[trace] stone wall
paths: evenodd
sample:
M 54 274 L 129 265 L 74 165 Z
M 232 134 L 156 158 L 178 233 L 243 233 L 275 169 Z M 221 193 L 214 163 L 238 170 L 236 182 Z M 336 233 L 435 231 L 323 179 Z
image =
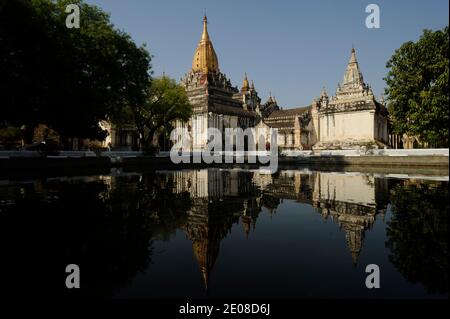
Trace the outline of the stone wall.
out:
M 368 111 L 362 111 L 358 112 L 348 112 L 324 114 L 319 116 L 319 124 L 321 129 L 320 142 L 329 142 L 349 140 L 353 139 L 356 140 L 363 140 L 370 141 L 375 139 L 374 133 L 374 112 Z

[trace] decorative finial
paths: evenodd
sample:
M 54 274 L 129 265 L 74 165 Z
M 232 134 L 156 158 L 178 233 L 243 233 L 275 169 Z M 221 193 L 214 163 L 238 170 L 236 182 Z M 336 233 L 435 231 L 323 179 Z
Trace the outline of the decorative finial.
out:
M 349 63 L 357 63 L 356 55 L 356 51 L 353 45 L 352 46 L 351 55 Z
M 321 98 L 326 98 L 327 96 L 326 88 L 324 85 L 321 93 L 321 97 L 320 95 Z
M 245 74 L 242 87 L 242 91 L 245 92 L 249 90 L 249 83 L 246 71 Z
M 219 65 L 217 57 L 208 33 L 208 22 L 206 14 L 203 19 L 203 31 L 199 43 L 195 52 L 192 61 L 192 71 L 206 73 L 215 72 L 219 72 Z

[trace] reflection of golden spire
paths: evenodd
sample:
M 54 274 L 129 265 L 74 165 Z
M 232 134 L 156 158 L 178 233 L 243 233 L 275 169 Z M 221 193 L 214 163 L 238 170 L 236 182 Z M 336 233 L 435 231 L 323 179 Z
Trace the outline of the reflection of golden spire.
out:
M 353 265 L 356 267 L 358 262 L 358 258 L 362 248 L 364 237 L 364 230 L 358 226 L 349 224 L 344 224 L 343 227 L 345 229 L 346 233 L 346 238 L 347 244 L 351 254 L 352 258 Z
M 201 267 L 201 271 L 203 278 L 205 289 L 207 292 L 208 288 L 209 276 L 209 272 L 207 268 L 205 267 Z
M 199 266 L 203 279 L 206 292 L 208 290 L 209 276 L 218 255 L 219 247 L 219 241 L 210 240 L 207 238 L 201 240 L 197 240 L 193 242 L 193 246 L 194 254 L 199 264 Z
M 352 262 L 354 267 L 356 267 L 358 262 L 359 252 L 355 251 L 353 251 L 351 252 L 352 258 Z
M 207 18 L 205 14 L 203 21 L 203 29 L 202 36 L 194 55 L 192 65 L 192 70 L 195 72 L 201 72 L 206 73 L 219 71 L 218 60 L 208 33 L 207 24 Z

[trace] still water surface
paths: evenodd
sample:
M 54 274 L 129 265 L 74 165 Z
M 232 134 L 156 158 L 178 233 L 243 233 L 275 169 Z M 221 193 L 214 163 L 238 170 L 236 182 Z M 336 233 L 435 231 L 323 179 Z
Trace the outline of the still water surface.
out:
M 272 298 L 411 298 L 448 297 L 448 178 L 389 178 L 367 173 L 345 173 L 298 170 L 281 171 L 272 176 L 255 171 L 205 169 L 178 171 L 158 171 L 143 173 L 114 172 L 96 176 L 0 181 L 0 220 L 1 278 L 3 290 L 11 293 L 50 296 L 69 296 L 73 294 L 92 297 L 121 298 L 251 297 Z M 81 289 L 75 292 L 65 289 L 65 264 L 77 263 L 81 270 Z M 370 290 L 365 287 L 365 266 L 377 263 L 381 272 L 381 289 Z

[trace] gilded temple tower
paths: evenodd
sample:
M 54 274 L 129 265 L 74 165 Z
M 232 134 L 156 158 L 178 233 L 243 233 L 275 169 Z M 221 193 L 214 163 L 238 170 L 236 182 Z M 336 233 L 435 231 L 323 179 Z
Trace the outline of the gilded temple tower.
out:
M 193 115 L 187 124 L 176 122 L 177 127 L 184 126 L 188 129 L 191 140 L 191 149 L 198 149 L 196 150 L 205 149 L 208 141 L 207 132 L 208 128 L 216 128 L 223 132 L 228 128 L 244 128 L 252 126 L 256 117 L 256 113 L 252 108 L 244 107 L 245 99 L 241 92 L 237 87 L 233 87 L 229 79 L 220 71 L 218 58 L 213 46 L 208 30 L 208 20 L 206 15 L 203 20 L 203 29 L 200 40 L 195 51 L 192 62 L 192 67 L 182 80 L 182 84 L 185 88 L 189 100 L 193 108 Z M 250 87 L 247 80 L 246 94 L 253 98 L 255 97 L 254 87 Z
M 209 36 L 207 25 L 208 24 L 206 14 L 203 20 L 203 30 L 202 34 L 201 39 L 195 52 L 192 63 L 192 71 L 207 74 L 211 72 L 219 72 L 219 66 L 217 56 L 212 43 Z

